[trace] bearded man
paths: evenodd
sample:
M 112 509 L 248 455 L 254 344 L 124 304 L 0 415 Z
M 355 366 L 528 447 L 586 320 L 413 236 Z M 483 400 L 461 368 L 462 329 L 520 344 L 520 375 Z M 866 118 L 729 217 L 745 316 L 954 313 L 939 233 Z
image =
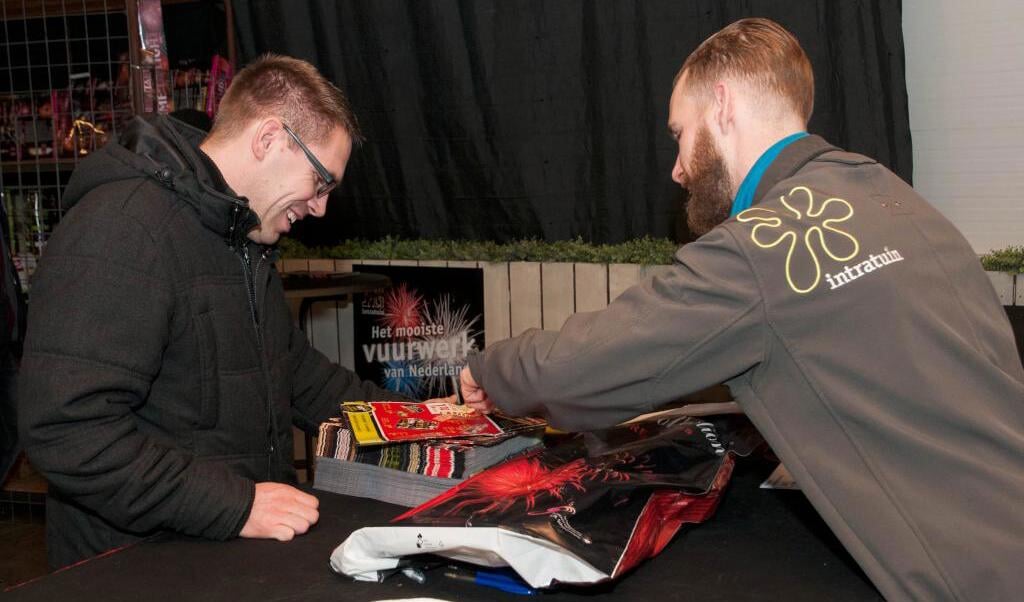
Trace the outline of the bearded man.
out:
M 743 19 L 714 34 L 691 54 L 675 79 L 668 126 L 679 147 L 672 178 L 690 191 L 687 219 L 700 238 L 678 250 L 671 270 L 629 289 L 603 311 L 574 315 L 559 332 L 532 330 L 471 357 L 460 378 L 467 403 L 485 413 L 496 406 L 512 414 L 543 412 L 559 428 L 581 430 L 607 427 L 722 381 L 799 482 L 807 497 L 884 596 L 891 600 L 990 600 L 1015 598 L 1024 588 L 1024 375 L 1008 320 L 973 250 L 954 226 L 904 182 L 871 158 L 843 151 L 804 131 L 813 107 L 813 72 L 798 41 L 778 24 L 764 19 Z

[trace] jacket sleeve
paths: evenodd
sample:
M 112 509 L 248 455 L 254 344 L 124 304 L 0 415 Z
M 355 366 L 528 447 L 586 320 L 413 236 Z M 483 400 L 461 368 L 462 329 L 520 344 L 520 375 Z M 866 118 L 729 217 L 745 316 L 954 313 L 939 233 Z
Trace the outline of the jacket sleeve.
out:
M 237 535 L 248 516 L 254 494 L 254 483 L 215 463 L 204 462 L 166 440 L 140 432 L 134 411 L 145 403 L 153 380 L 161 368 L 161 355 L 169 339 L 174 300 L 174 283 L 150 232 L 115 208 L 96 212 L 73 210 L 54 236 L 33 279 L 32 304 L 20 380 L 19 427 L 30 462 L 45 475 L 51 486 L 122 530 L 142 533 L 157 529 L 170 529 L 196 536 L 223 539 Z
M 702 238 L 679 249 L 670 269 L 627 290 L 603 310 L 572 315 L 559 332 L 532 329 L 517 337 L 494 344 L 483 353 L 471 356 L 468 363 L 473 375 L 500 409 L 513 414 L 544 413 L 555 427 L 574 430 L 605 428 L 711 385 L 722 383 L 754 367 L 761 358 L 764 345 L 762 300 L 755 277 L 733 238 L 724 228 L 717 228 Z
M 292 400 L 293 424 L 307 432 L 315 433 L 322 422 L 341 414 L 339 404 L 344 401 L 390 400 L 410 400 L 406 396 L 378 386 L 371 381 L 361 379 L 355 372 L 333 363 L 310 345 L 304 333 L 293 326 L 290 337 L 291 352 L 296 359 Z

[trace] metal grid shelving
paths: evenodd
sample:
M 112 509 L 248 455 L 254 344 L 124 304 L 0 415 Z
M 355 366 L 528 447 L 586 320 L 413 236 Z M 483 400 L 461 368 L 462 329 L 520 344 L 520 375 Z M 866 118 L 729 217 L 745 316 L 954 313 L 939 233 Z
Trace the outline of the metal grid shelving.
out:
M 52 228 L 61 220 L 63 187 L 79 160 L 115 136 L 134 112 L 130 52 L 133 31 L 129 26 L 129 17 L 124 0 L 1 0 L 0 5 L 0 185 L 0 194 L 7 217 L 5 228 L 23 283 L 27 283 Z

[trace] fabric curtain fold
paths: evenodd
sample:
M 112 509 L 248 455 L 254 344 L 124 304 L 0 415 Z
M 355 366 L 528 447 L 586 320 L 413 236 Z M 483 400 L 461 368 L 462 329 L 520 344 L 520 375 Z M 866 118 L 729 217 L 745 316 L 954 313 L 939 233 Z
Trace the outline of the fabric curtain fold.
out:
M 397 237 L 510 240 L 516 238 L 568 239 L 578 236 L 595 243 L 613 243 L 644 235 L 689 240 L 681 214 L 686 196 L 668 177 L 677 150 L 665 130 L 672 79 L 688 54 L 709 35 L 738 18 L 759 15 L 777 20 L 796 35 L 812 60 L 816 79 L 816 106 L 809 130 L 842 147 L 874 157 L 908 181 L 913 172 L 899 0 L 769 2 L 745 0 L 652 0 L 483 0 L 416 2 L 401 0 L 253 0 L 235 5 L 242 63 L 268 51 L 309 59 L 349 95 L 369 140 L 354 157 L 325 219 L 297 228 L 296 236 L 308 244 L 327 244 L 347 238 Z

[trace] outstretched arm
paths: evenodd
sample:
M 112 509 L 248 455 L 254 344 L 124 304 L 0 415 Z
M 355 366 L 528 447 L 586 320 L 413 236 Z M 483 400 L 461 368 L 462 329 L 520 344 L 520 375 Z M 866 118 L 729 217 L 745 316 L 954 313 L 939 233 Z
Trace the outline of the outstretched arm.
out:
M 679 250 L 671 270 L 630 288 L 604 310 L 573 315 L 559 331 L 530 330 L 515 338 L 502 341 L 471 357 L 461 377 L 467 404 L 486 412 L 496 406 L 509 414 L 545 413 L 555 427 L 580 430 L 608 427 L 700 389 L 729 380 L 755 366 L 762 358 L 764 318 L 761 294 L 751 268 L 732 236 L 722 227 Z

